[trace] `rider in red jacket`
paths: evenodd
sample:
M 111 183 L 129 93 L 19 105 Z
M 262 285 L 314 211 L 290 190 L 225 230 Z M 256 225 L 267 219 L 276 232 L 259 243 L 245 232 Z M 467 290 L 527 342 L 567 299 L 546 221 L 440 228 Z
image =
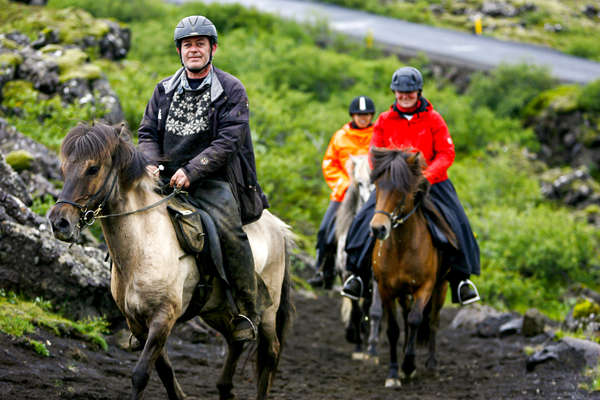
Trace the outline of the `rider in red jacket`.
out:
M 438 247 L 443 251 L 445 261 L 450 267 L 449 279 L 452 289 L 453 301 L 465 304 L 478 300 L 479 296 L 474 284 L 468 279 L 471 274 L 478 275 L 480 271 L 478 246 L 468 220 L 452 184 L 446 172 L 454 160 L 455 154 L 454 145 L 444 119 L 422 95 L 423 81 L 421 73 L 413 67 L 404 67 L 397 70 L 392 77 L 391 87 L 396 100 L 389 110 L 381 114 L 375 124 L 371 147 L 398 149 L 414 149 L 423 155 L 427 164 L 424 175 L 432 185 L 429 192 L 431 199 L 445 218 L 458 239 L 460 251 L 448 246 L 448 241 L 430 220 L 428 224 Z M 344 285 L 341 294 L 356 300 L 363 295 L 365 283 L 371 276 L 370 264 L 372 248 L 374 240 L 370 233 L 370 222 L 374 214 L 375 198 L 374 193 L 357 215 L 349 231 L 346 244 L 347 260 L 347 269 L 354 274 Z
M 327 290 L 331 288 L 334 278 L 334 266 L 336 246 L 335 235 L 335 216 L 349 186 L 350 180 L 346 167 L 347 162 L 351 156 L 364 155 L 368 153 L 370 143 L 373 132 L 372 120 L 375 113 L 374 103 L 368 96 L 358 96 L 350 102 L 349 111 L 351 120 L 335 133 L 331 139 L 325 154 L 322 164 L 323 174 L 326 182 L 331 189 L 330 203 L 321 223 L 317 236 L 317 255 L 315 265 L 316 275 L 307 281 L 314 287 L 324 286 Z

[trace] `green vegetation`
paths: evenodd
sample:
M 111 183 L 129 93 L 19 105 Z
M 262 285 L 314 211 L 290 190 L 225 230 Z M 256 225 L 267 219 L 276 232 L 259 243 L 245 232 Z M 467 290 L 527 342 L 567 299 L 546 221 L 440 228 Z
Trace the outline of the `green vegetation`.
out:
M 49 7 L 81 7 L 96 17 L 110 17 L 127 23 L 132 31 L 132 47 L 127 59 L 117 63 L 91 58 L 102 70 L 119 96 L 130 128 L 135 131 L 156 83 L 181 67 L 172 40 L 173 27 L 183 16 L 200 13 L 210 17 L 219 29 L 219 47 L 214 59 L 216 66 L 237 76 L 246 86 L 250 101 L 252 134 L 254 139 L 259 179 L 270 199 L 272 211 L 290 224 L 298 235 L 301 249 L 313 251 L 317 228 L 328 203 L 329 191 L 323 180 L 320 163 L 331 135 L 348 120 L 347 104 L 357 94 L 366 94 L 374 99 L 378 112 L 386 110 L 394 100 L 389 90 L 389 80 L 394 70 L 402 65 L 396 59 L 332 35 L 325 26 L 306 27 L 238 6 L 190 4 L 175 7 L 156 0 L 135 0 L 130 2 L 81 0 L 49 0 Z M 575 283 L 598 289 L 600 235 L 567 210 L 542 199 L 537 176 L 546 167 L 531 160 L 530 154 L 538 149 L 539 144 L 532 130 L 523 128 L 522 121 L 554 104 L 558 94 L 571 100 L 561 106 L 577 107 L 591 114 L 600 111 L 600 84 L 596 83 L 583 87 L 559 88 L 546 71 L 522 66 L 504 66 L 489 74 L 477 74 L 463 95 L 451 83 L 435 81 L 428 61 L 421 56 L 410 63 L 422 69 L 425 76 L 424 94 L 447 121 L 457 149 L 457 158 L 449 173 L 470 218 L 481 247 L 482 277 L 474 279 L 480 288 L 485 301 L 499 307 L 524 311 L 534 305 L 556 319 L 564 314 L 572 304 L 565 300 L 567 287 Z M 59 99 L 41 96 L 25 82 L 14 81 L 3 88 L 4 107 L 21 113 L 7 117 L 18 129 L 55 150 L 66 131 L 78 121 L 99 117 L 100 111 L 94 108 L 61 104 Z M 418 11 L 423 2 L 416 1 L 409 17 L 426 16 Z M 531 19 L 533 25 L 547 17 L 541 14 Z M 43 214 L 44 201 L 35 206 Z
M 547 46 L 576 56 L 600 60 L 600 43 L 597 39 L 600 34 L 600 20 L 599 16 L 589 17 L 583 13 L 584 3 L 576 0 L 540 0 L 533 2 L 518 0 L 507 0 L 502 2 L 515 9 L 515 16 L 499 17 L 481 16 L 483 35 L 505 40 L 510 40 Z M 468 32 L 474 32 L 474 17 L 482 8 L 484 0 L 466 0 L 462 1 L 440 0 L 321 0 L 325 2 L 362 10 L 372 13 L 418 23 Z
M 6 161 L 15 171 L 19 171 L 30 168 L 32 162 L 34 158 L 30 153 L 24 150 L 18 150 L 10 152 L 6 156 Z
M 26 335 L 35 335 L 36 327 L 44 328 L 59 336 L 70 336 L 83 339 L 105 350 L 108 348 L 102 334 L 108 332 L 108 322 L 100 318 L 88 319 L 75 322 L 71 321 L 51 312 L 51 304 L 47 301 L 37 298 L 32 301 L 24 299 L 12 292 L 7 292 L 0 288 L 0 331 L 16 338 L 24 338 L 24 343 L 29 345 L 38 353 L 45 356 L 50 354 L 45 344 Z

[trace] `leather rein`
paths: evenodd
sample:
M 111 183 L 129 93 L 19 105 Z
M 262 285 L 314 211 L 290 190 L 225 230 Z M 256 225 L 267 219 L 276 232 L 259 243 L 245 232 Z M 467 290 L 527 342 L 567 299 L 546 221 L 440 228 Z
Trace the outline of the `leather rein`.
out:
M 104 219 L 113 217 L 126 216 L 145 211 L 158 206 L 180 193 L 186 193 L 179 188 L 175 188 L 170 194 L 158 201 L 152 204 L 136 210 L 119 213 L 100 215 L 101 211 L 108 200 L 111 197 L 118 180 L 118 175 L 115 175 L 108 191 L 96 209 L 90 209 L 89 207 L 106 186 L 113 170 L 113 164 L 103 184 L 97 192 L 93 194 L 86 204 L 83 205 L 69 200 L 59 200 L 54 204 L 68 204 L 80 209 L 80 217 L 77 226 L 80 230 L 93 224 L 96 219 Z

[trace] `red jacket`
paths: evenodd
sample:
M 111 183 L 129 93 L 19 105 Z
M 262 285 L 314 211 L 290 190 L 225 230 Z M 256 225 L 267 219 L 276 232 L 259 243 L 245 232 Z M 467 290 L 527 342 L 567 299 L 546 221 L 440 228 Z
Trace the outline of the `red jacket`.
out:
M 351 123 L 347 123 L 339 130 L 335 133 L 331 139 L 323 160 L 322 167 L 323 173 L 327 184 L 332 190 L 330 200 L 341 202 L 349 185 L 349 177 L 345 167 L 350 156 L 364 155 L 368 153 L 369 145 L 373 132 L 373 125 L 363 129 L 353 129 Z
M 423 155 L 427 164 L 424 174 L 431 184 L 443 181 L 448 178 L 447 170 L 453 162 L 455 157 L 454 145 L 445 122 L 439 113 L 427 102 L 426 106 L 422 107 L 423 111 L 415 113 L 410 120 L 401 115 L 393 107 L 380 115 L 374 127 L 374 131 L 370 147 L 375 147 L 395 149 L 405 149 L 412 148 L 420 151 Z

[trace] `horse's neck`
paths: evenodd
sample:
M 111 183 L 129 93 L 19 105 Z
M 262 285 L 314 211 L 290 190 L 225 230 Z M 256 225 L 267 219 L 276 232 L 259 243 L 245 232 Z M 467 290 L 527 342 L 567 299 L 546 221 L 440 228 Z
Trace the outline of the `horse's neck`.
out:
M 101 220 L 102 229 L 113 259 L 120 258 L 122 262 L 130 263 L 132 258 L 138 257 L 148 249 L 155 248 L 161 248 L 171 245 L 167 233 L 172 226 L 164 205 L 159 205 L 158 207 L 125 216 L 112 217 Z M 148 182 L 141 182 L 126 191 L 119 189 L 108 204 L 107 214 L 119 214 L 143 209 L 160 200 L 161 196 L 154 192 Z

